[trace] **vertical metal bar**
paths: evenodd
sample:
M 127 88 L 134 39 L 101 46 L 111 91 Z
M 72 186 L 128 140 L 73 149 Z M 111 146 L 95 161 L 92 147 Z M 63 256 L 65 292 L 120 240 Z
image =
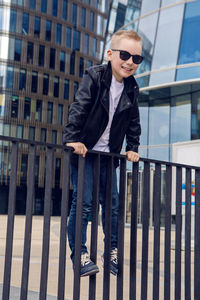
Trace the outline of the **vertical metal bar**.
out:
M 137 264 L 136 266 L 137 248 L 137 216 L 138 196 L 138 175 L 139 163 L 134 163 L 132 167 L 132 191 L 131 212 L 131 222 L 130 243 L 130 275 L 129 292 L 129 296 L 130 300 L 136 300 L 136 272 Z
M 153 200 L 154 200 L 153 205 L 153 209 L 154 215 L 153 213 L 154 231 L 154 247 L 153 268 L 153 300 L 155 300 L 159 299 L 159 282 L 160 262 L 160 218 L 161 198 L 161 164 L 157 164 L 155 165 L 154 186 L 153 191 L 154 195 Z
M 195 300 L 200 300 L 200 294 L 199 290 L 200 284 L 200 170 L 195 170 L 195 232 L 194 257 L 194 296 Z
M 111 241 L 111 218 L 110 218 L 112 211 L 112 194 L 113 178 L 113 157 L 108 157 L 107 179 L 106 195 L 105 208 L 105 237 L 104 258 L 104 267 L 103 288 L 103 300 L 109 300 L 110 296 L 110 261 Z
M 95 156 L 93 171 L 94 169 L 93 180 L 93 189 L 92 210 L 92 219 L 91 234 L 90 255 L 92 261 L 96 264 L 97 258 L 97 246 L 98 226 L 98 221 L 99 201 L 99 194 L 100 164 L 100 156 L 99 154 Z M 89 277 L 89 300 L 95 300 L 96 294 L 96 274 L 93 275 Z
M 185 211 L 185 299 L 191 299 L 191 169 L 186 168 L 186 192 Z
M 148 246 L 149 236 L 149 211 L 150 191 L 150 163 L 148 162 L 144 162 L 144 176 L 143 189 L 144 193 L 143 194 L 142 215 L 142 265 L 141 286 L 141 300 L 147 300 L 147 291 L 148 271 L 148 250 L 149 244 Z
M 39 299 L 42 300 L 46 300 L 47 289 L 48 269 L 49 250 L 50 232 L 50 223 L 51 207 L 52 185 L 52 181 L 53 159 L 53 153 L 54 149 L 53 148 L 49 148 L 48 147 L 47 152 L 46 170 L 45 187 L 44 210 L 44 216 L 43 233 L 43 237 L 42 258 L 41 272 L 40 285 L 40 292 Z
M 117 300 L 123 300 L 123 273 L 124 253 L 124 228 L 125 208 L 125 202 L 126 182 L 126 158 L 120 160 L 120 176 L 119 197 L 119 202 L 118 223 L 118 266 L 117 287 Z
M 66 238 L 67 232 L 67 222 L 68 210 L 69 196 L 70 174 L 70 159 L 71 153 L 68 149 L 64 151 L 63 162 L 63 166 L 62 185 L 62 189 L 61 210 L 61 218 L 60 237 L 59 258 L 59 264 L 58 285 L 58 299 L 60 300 L 64 300 L 65 290 L 65 278 L 66 256 L 66 248 L 67 236 Z
M 172 169 L 171 165 L 167 165 L 166 168 L 166 193 L 165 212 L 165 243 L 164 262 L 164 300 L 170 300 L 170 262 L 171 254 L 170 256 L 171 246 L 171 201 L 172 181 Z
M 23 261 L 22 274 L 21 289 L 20 300 L 27 300 L 28 284 L 29 273 L 30 257 L 31 240 L 32 228 L 32 219 L 33 201 L 34 197 L 35 175 L 35 155 L 36 149 L 35 145 L 30 145 L 29 148 L 28 166 L 27 185 L 27 189 L 26 210 L 26 218 L 25 229 L 24 244 Z
M 84 185 L 85 159 L 80 155 L 79 154 L 78 172 L 78 176 L 77 195 L 76 216 L 76 229 L 75 244 L 75 248 L 74 269 L 74 283 L 73 296 L 73 300 L 79 300 L 80 298 L 80 267 L 81 253 L 82 233 L 82 217 L 83 203 L 84 189 Z
M 181 242 L 182 222 L 182 168 L 177 166 L 176 171 L 176 225 L 175 244 L 175 273 L 175 300 L 177 300 L 181 299 Z
M 18 147 L 18 143 L 13 142 L 12 144 L 11 161 L 11 170 L 10 177 L 9 192 L 8 213 L 7 226 L 6 247 L 5 255 L 4 272 L 3 290 L 2 299 L 7 300 L 9 300 L 10 288 L 11 269 L 12 259 L 13 240 L 14 220 L 15 209 L 16 197 L 16 189 L 17 171 L 17 167 Z

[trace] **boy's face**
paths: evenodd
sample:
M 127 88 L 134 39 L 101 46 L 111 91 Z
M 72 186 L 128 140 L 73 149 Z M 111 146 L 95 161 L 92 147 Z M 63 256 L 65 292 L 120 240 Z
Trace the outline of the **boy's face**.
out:
M 141 55 L 142 49 L 142 44 L 140 41 L 136 41 L 132 39 L 126 38 L 122 38 L 120 39 L 116 39 L 112 45 L 112 49 L 107 50 L 107 55 L 108 59 L 111 63 L 112 68 L 112 72 L 115 77 L 117 81 L 122 82 L 123 78 L 127 78 L 135 73 L 139 65 L 140 64 L 135 64 L 133 61 L 132 56 L 127 60 L 122 60 L 120 57 L 120 51 L 112 51 L 115 50 L 121 50 L 129 52 L 132 55 Z

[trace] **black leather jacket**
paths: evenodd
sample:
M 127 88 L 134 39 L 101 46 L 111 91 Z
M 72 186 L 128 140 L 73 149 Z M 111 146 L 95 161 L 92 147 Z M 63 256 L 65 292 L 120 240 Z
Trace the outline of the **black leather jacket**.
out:
M 83 142 L 88 149 L 92 149 L 103 133 L 107 125 L 109 117 L 109 92 L 112 76 L 111 64 L 110 63 L 103 65 L 96 65 L 86 70 L 79 88 L 76 93 L 74 101 L 71 105 L 69 111 L 68 121 L 64 128 L 63 137 L 63 143 L 72 142 Z M 133 76 L 124 79 L 124 88 L 117 108 L 115 112 L 111 126 L 109 144 L 110 152 L 120 153 L 125 135 L 126 137 L 126 151 L 131 150 L 137 152 L 139 144 L 139 137 L 141 133 L 138 105 L 138 95 L 139 91 L 138 86 Z

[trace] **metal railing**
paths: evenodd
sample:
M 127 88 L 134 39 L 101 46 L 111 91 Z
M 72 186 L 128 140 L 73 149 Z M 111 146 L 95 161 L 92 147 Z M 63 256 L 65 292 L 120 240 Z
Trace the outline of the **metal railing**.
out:
M 182 299 L 183 294 L 185 299 L 200 299 L 199 289 L 200 285 L 200 169 L 198 167 L 140 158 L 143 166 L 142 221 L 142 240 L 140 294 L 140 300 L 151 299 L 155 300 L 162 299 Z M 66 253 L 68 206 L 69 198 L 71 149 L 62 146 L 47 144 L 8 137 L 0 136 L 1 143 L 8 142 L 12 143 L 11 152 L 11 168 L 9 184 L 9 195 L 6 242 L 2 300 L 8 300 L 10 294 L 13 240 L 16 193 L 16 183 L 18 163 L 18 149 L 21 142 L 29 145 L 27 182 L 27 191 L 25 225 L 24 245 L 20 300 L 27 299 L 28 288 L 33 210 L 35 174 L 34 170 L 37 147 L 43 146 L 47 147 L 46 156 L 45 189 L 43 225 L 43 232 L 39 300 L 45 300 L 47 296 L 48 268 L 50 231 L 53 158 L 55 149 L 62 149 L 63 157 L 62 188 L 60 227 L 60 238 L 57 300 L 65 299 Z M 111 153 L 104 154 L 99 152 L 90 151 L 95 156 L 94 170 L 92 215 L 91 228 L 90 258 L 96 263 L 97 258 L 98 224 L 98 202 L 100 167 L 100 155 L 108 155 L 107 192 L 105 223 L 106 225 L 105 232 L 104 264 L 102 300 L 110 299 L 110 274 L 109 270 L 111 231 L 111 221 L 110 217 L 112 194 L 111 190 L 114 158 L 118 158 L 120 162 L 119 171 L 119 204 L 118 227 L 118 258 L 119 270 L 116 287 L 116 300 L 123 299 L 124 275 L 124 239 L 125 217 L 126 185 L 126 158 L 122 155 L 115 155 Z M 132 193 L 130 235 L 130 242 L 129 279 L 129 300 L 138 300 L 137 295 L 138 284 L 137 275 L 138 270 L 137 257 L 137 238 L 138 176 L 140 163 L 132 163 Z M 77 205 L 74 276 L 73 281 L 73 300 L 81 299 L 80 290 L 80 270 L 81 240 L 83 185 L 85 159 L 79 155 Z M 161 238 L 160 218 L 161 206 L 161 170 L 164 165 L 166 169 L 164 248 L 164 287 L 161 293 L 160 284 L 160 260 Z M 153 198 L 153 250 L 152 295 L 148 293 L 149 237 L 150 175 L 150 169 L 153 165 L 154 171 Z M 191 230 L 192 226 L 191 215 L 191 182 L 193 175 L 195 179 L 195 210 L 194 243 L 194 274 L 191 273 Z M 175 244 L 174 283 L 173 296 L 171 290 L 171 258 L 172 202 L 175 201 Z M 88 294 L 90 300 L 96 299 L 96 274 L 89 278 L 89 290 Z M 185 183 L 186 187 L 185 198 L 185 228 L 182 227 L 182 211 L 183 193 L 182 189 L 183 171 L 185 172 Z M 183 229 L 185 233 L 184 240 L 184 275 L 182 268 L 182 233 Z M 175 179 L 175 196 L 173 200 L 172 183 Z M 184 281 L 184 293 L 181 292 L 183 279 Z

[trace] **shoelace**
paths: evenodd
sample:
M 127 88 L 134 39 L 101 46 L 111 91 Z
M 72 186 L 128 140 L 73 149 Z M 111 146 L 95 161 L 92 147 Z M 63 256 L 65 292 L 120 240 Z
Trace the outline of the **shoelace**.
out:
M 118 263 L 117 252 L 117 248 L 116 248 L 112 250 L 111 251 L 111 261 L 112 261 L 117 264 Z
M 89 263 L 90 263 L 90 259 L 88 253 L 84 253 L 82 254 L 81 255 L 81 265 L 83 265 L 83 266 Z

